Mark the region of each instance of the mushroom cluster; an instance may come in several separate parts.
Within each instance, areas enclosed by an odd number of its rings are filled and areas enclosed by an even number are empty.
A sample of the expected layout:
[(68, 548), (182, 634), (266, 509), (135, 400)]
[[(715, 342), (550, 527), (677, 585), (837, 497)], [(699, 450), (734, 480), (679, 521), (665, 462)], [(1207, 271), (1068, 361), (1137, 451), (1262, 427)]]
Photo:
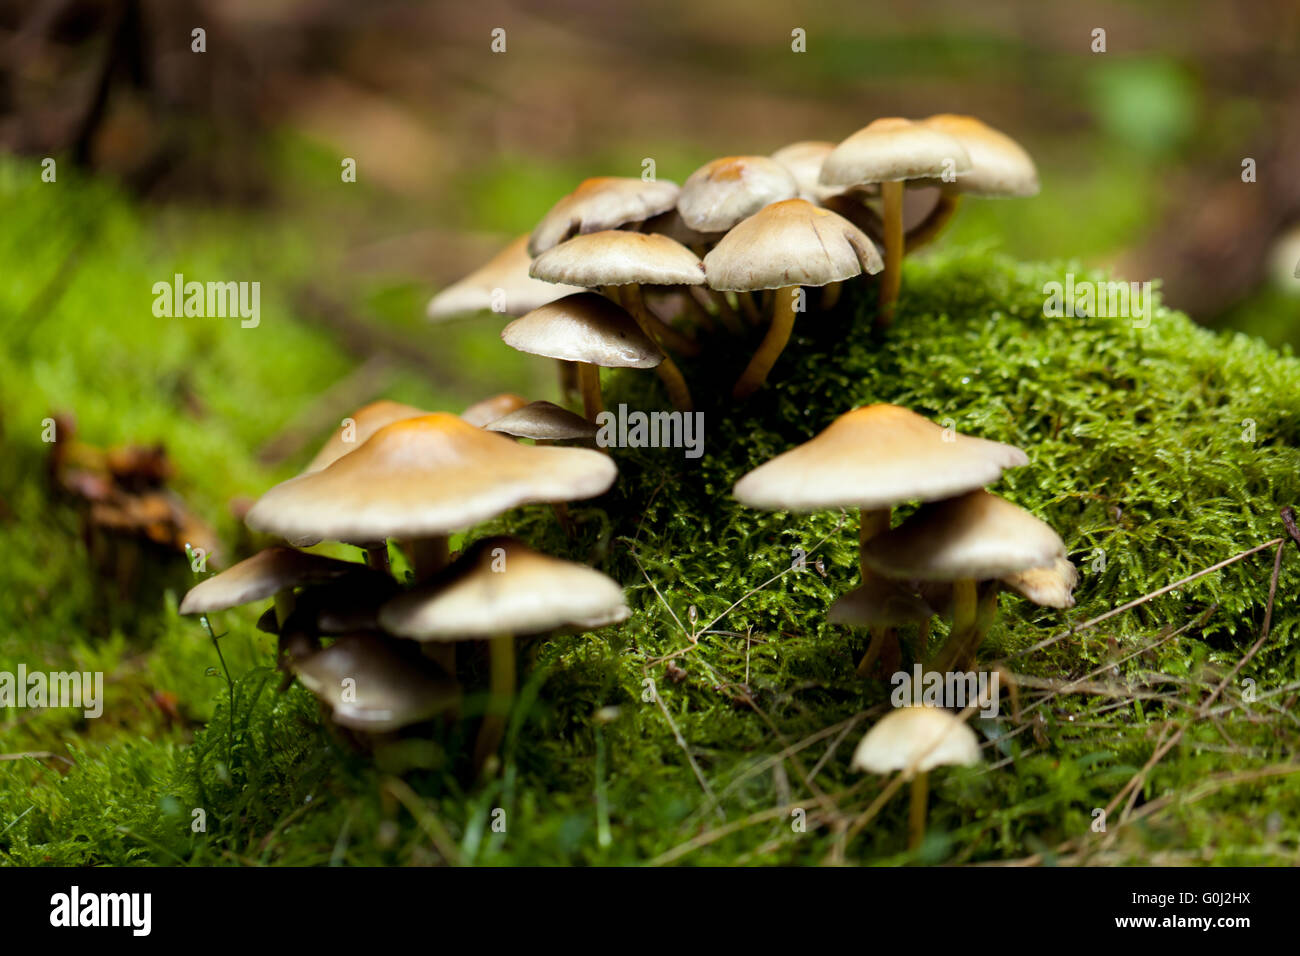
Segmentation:
[[(489, 430), (452, 415), (381, 401), (349, 415), (347, 431), (332, 436), (303, 473), (268, 490), (245, 515), (249, 527), (285, 540), (196, 585), (181, 602), (181, 614), (206, 614), (273, 597), (275, 606), (259, 625), (278, 635), (282, 667), (326, 703), (339, 726), (381, 734), (458, 711), (461, 694), (456, 648), (459, 642), (484, 641), (490, 665), (488, 701), (478, 731), (474, 766), (483, 767), (499, 745), (515, 685), (516, 639), (564, 629), (593, 630), (622, 620), (629, 614), (620, 586), (595, 569), (541, 554), (513, 537), (481, 538), (450, 561), (449, 537), (515, 508), (536, 503), (558, 505), (603, 494), (615, 480), (616, 466), (606, 454), (556, 443), (581, 431), (586, 421), (563, 410), (524, 404), (513, 396), (501, 396), (467, 410), (468, 417), (513, 420), (520, 424)], [(298, 549), (324, 541), (354, 544), (366, 550), (367, 563), (342, 561)], [(413, 573), (409, 586), (393, 578), (388, 560), (390, 543), (406, 551)], [(504, 433), (523, 430), (550, 438), (549, 444), (522, 445)]]
[[(654, 368), (675, 408), (689, 412), (694, 405), (690, 387), (675, 357), (691, 359), (710, 349), (735, 351), (737, 337), (762, 334), (749, 362), (733, 385), (733, 397), (743, 400), (763, 385), (790, 339), (796, 316), (809, 310), (807, 289), (822, 289), (815, 305), (824, 312), (836, 303), (844, 282), (879, 274), (877, 323), (889, 325), (900, 292), (902, 256), (934, 238), (953, 214), (962, 194), (1001, 198), (1033, 195), (1039, 187), (1034, 162), (1017, 143), (974, 117), (942, 114), (920, 120), (880, 118), (839, 143), (803, 140), (764, 156), (726, 156), (707, 162), (678, 185), (666, 180), (611, 177), (589, 178), (555, 204), (528, 237), (520, 237), (480, 269), (441, 292), (429, 303), (428, 315), (436, 320), (487, 309), (517, 317), (501, 335), (510, 347), (558, 360), (565, 400), (578, 391), (588, 420), (600, 413), (600, 368)], [(909, 229), (904, 227), (905, 186), (919, 198), (932, 194), (929, 210)]]

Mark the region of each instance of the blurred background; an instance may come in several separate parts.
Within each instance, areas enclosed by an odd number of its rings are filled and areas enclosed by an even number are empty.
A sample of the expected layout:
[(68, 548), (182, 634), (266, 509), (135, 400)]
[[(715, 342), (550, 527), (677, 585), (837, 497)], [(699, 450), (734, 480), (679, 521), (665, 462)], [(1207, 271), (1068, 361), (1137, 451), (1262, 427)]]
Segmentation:
[[(1293, 0), (1043, 3), (1038, 0), (781, 3), (756, 0), (671, 1), (640, 9), (588, 0), (471, 4), (330, 0), (5, 0), (0, 5), (0, 149), (36, 157), (58, 156), (113, 179), (149, 205), (241, 209), (308, 237), (324, 269), (313, 283), (322, 297), (354, 303), (377, 285), (415, 284), (409, 305), (481, 262), (587, 174), (638, 175), (647, 156), (663, 178), (682, 180), (698, 163), (716, 155), (769, 152), (793, 140), (841, 138), (877, 116), (972, 112), (1024, 142), (1040, 164), (1044, 192), (1031, 202), (968, 203), (946, 242), (988, 244), (1020, 257), (1065, 258), (1112, 266), (1123, 277), (1162, 279), (1167, 301), (1207, 324), (1242, 328), (1278, 343), (1300, 339), (1300, 232), (1300, 5)], [(358, 183), (340, 182), (340, 157), (357, 159)], [(1256, 160), (1257, 183), (1241, 182), (1245, 158)], [(195, 27), (206, 30), (206, 53), (191, 51)], [(795, 28), (806, 32), (806, 53), (790, 49)], [(1096, 29), (1105, 30), (1105, 53), (1092, 52)], [(496, 28), (505, 30), (505, 52), (491, 49)]]

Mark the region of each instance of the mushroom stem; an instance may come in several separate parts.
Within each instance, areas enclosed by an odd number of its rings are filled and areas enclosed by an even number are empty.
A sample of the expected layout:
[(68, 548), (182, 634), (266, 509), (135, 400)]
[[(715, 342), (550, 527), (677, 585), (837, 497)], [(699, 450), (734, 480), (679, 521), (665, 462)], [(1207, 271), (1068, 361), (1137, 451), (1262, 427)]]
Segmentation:
[(961, 194), (949, 189), (943, 189), (935, 206), (929, 212), (924, 220), (905, 234), (905, 251), (910, 253), (934, 240), (943, 230), (955, 214), (960, 204)]
[(752, 294), (742, 291), (737, 293), (737, 296), (741, 309), (750, 325), (757, 326), (761, 325), (762, 321), (762, 316), (759, 307), (755, 302)]
[(578, 390), (578, 363), (561, 359), (557, 359), (561, 403), (569, 404), (572, 397)]
[(476, 740), (474, 761), (476, 769), (482, 770), (489, 757), (495, 753), (501, 742), (516, 684), (515, 665), (515, 651), (513, 637), (508, 634), (502, 634), (489, 640), (490, 670), (490, 695), (486, 711)]
[(387, 540), (374, 545), (365, 546), (366, 562), (370, 567), (388, 574), (391, 570), (389, 559)]
[(582, 398), (584, 414), (589, 421), (596, 422), (598, 415), (604, 410), (601, 389), (599, 367), (590, 363), (585, 362), (580, 364), (578, 372), (579, 385)]
[(862, 583), (865, 584), (868, 578), (869, 570), (864, 558), (866, 544), (877, 535), (890, 529), (892, 509), (888, 508), (880, 509), (864, 509), (860, 510), (860, 568)]
[(964, 655), (969, 641), (973, 638), (978, 626), (979, 601), (975, 581), (967, 579), (953, 581), (953, 618), (949, 637), (934, 659), (933, 669), (943, 673), (952, 669)]
[(835, 307), (839, 300), (842, 290), (843, 282), (832, 282), (825, 286), (823, 290), (820, 303), (822, 310), (827, 311)]
[(699, 344), (668, 324), (660, 321), (651, 314), (646, 306), (640, 285), (634, 283), (621, 286), (621, 303), (640, 323), (644, 322), (643, 331), (659, 344), (688, 357), (697, 356), (701, 350)]
[(867, 649), (856, 668), (856, 675), (860, 678), (865, 679), (869, 677), (873, 666), (881, 655), (888, 641), (894, 637), (894, 629), (889, 627), (874, 627), (870, 629), (871, 639)]
[(732, 397), (742, 401), (763, 385), (768, 374), (789, 340), (795, 321), (795, 303), (799, 286), (783, 287), (777, 294), (771, 323), (762, 342), (733, 388)]
[(744, 327), (738, 314), (730, 302), (725, 292), (709, 289), (707, 293), (717, 306), (719, 320), (730, 333), (737, 336), (744, 334)]
[(713, 332), (717, 330), (712, 317), (698, 300), (693, 290), (700, 288), (696, 286), (680, 286), (679, 289), (683, 291), (686, 305), (685, 313), (694, 324), (707, 332)]
[(876, 322), (878, 326), (888, 326), (892, 321), (894, 307), (901, 285), (901, 266), (905, 249), (903, 226), (903, 200), (904, 186), (902, 181), (893, 181), (880, 184), (883, 203), (883, 222), (885, 251), (884, 264), (879, 291), (879, 310)]
[[(693, 403), (689, 388), (680, 370), (670, 356), (665, 355), (664, 360), (654, 368), (666, 388), (670, 400), (676, 409), (685, 412), (693, 411)], [(627, 286), (623, 304), (645, 334), (658, 344), (664, 344), (656, 337), (657, 327), (665, 328), (650, 316), (646, 308), (638, 286)]]
[(412, 565), (416, 582), (426, 581), (447, 565), (449, 556), (448, 541), (447, 536), (433, 536), (413, 540), (411, 544)]
[(911, 785), (908, 832), (909, 836), (908, 846), (910, 850), (917, 850), (921, 845), (925, 834), (928, 802), (928, 772), (919, 770), (913, 778)]

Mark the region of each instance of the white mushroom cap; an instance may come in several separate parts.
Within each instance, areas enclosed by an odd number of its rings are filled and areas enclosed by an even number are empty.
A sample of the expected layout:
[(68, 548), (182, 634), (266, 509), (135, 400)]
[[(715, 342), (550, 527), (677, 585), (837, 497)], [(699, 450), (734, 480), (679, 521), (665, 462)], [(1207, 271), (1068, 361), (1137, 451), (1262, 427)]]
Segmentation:
[(934, 610), (920, 597), (907, 591), (893, 582), (878, 576), (869, 576), (866, 583), (836, 599), (827, 611), (827, 622), (834, 624), (862, 627), (897, 627), (912, 623), (924, 622), (934, 615)]
[(788, 145), (772, 153), (771, 158), (786, 167), (794, 177), (799, 189), (799, 197), (814, 203), (820, 203), (825, 197), (843, 191), (839, 188), (823, 186), (819, 183), (820, 170), (825, 159), (834, 149), (837, 144), (827, 141), (800, 141)]
[(976, 765), (982, 759), (977, 735), (967, 724), (949, 712), (940, 708), (924, 706), (896, 708), (875, 724), (859, 743), (852, 758), (851, 769), (883, 774), (904, 770), (926, 772), (943, 765)]
[(792, 199), (769, 205), (736, 226), (705, 256), (704, 265), (707, 284), (715, 290), (749, 291), (797, 286), (822, 286), (866, 273), (873, 274), (883, 269), (883, 262), (873, 243), (864, 233), (841, 216), (801, 199)]
[(273, 547), (264, 550), (199, 583), (187, 593), (180, 605), (179, 612), (183, 615), (212, 613), (268, 598), (279, 592), (307, 584), (332, 580), (367, 570), (363, 564), (338, 560), (285, 547)]
[(459, 707), (460, 696), (457, 683), (440, 675), (431, 664), (416, 654), (405, 652), (395, 642), (374, 634), (355, 634), (341, 637), (328, 647), (295, 659), (290, 664), (300, 683), (332, 708), (334, 721), (345, 727), (375, 733), (387, 732), (427, 720)]
[(542, 441), (555, 441), (581, 439), (594, 440), (598, 432), (597, 427), (586, 419), (549, 401), (537, 401), (529, 404), (483, 426), (487, 429), (516, 437)]
[(645, 181), (639, 178), (597, 177), (585, 180), (571, 193), (558, 201), (536, 226), (529, 240), (528, 250), (534, 257), (577, 235), (614, 229), (625, 224), (644, 221), (674, 207), (680, 191), (677, 184), (667, 180)]
[(518, 316), (577, 289), (540, 281), (529, 276), (532, 259), (527, 250), (527, 235), (514, 240), (483, 266), (444, 289), (429, 302), (426, 312), (429, 319), (439, 321), (474, 312), (498, 310), (507, 315)]
[(1068, 558), (1059, 557), (1048, 566), (1030, 569), (1003, 577), (1002, 583), (1018, 592), (1034, 603), (1043, 606), (1063, 609), (1073, 607), (1075, 603), (1072, 592), (1078, 581), (1078, 571)]
[(653, 285), (698, 285), (704, 283), (704, 269), (697, 256), (680, 243), (663, 235), (610, 230), (575, 237), (542, 253), (533, 263), (531, 274), (541, 280), (592, 288), (608, 285), (642, 284)]
[(970, 157), (959, 141), (940, 130), (900, 118), (879, 118), (841, 142), (823, 161), (819, 182), (824, 186), (849, 186), (924, 178), (942, 177), (947, 171), (958, 176), (972, 169)]
[(898, 579), (954, 581), (1002, 578), (1032, 568), (1044, 567), (1065, 556), (1065, 544), (1051, 527), (1025, 510), (981, 489), (953, 498), (926, 504), (899, 526), (873, 537), (862, 546), (862, 558), (870, 568), (883, 575)]
[(663, 353), (622, 307), (595, 293), (583, 292), (574, 294), (540, 308), (508, 324), (501, 332), (501, 339), (511, 347), (527, 353), (607, 367), (653, 368), (664, 360)]
[(336, 429), (304, 470), (304, 474), (321, 470), (345, 455), (357, 449), (379, 429), (394, 422), (427, 415), (430, 411), (388, 400), (379, 400), (356, 410), (345, 420), (345, 424)]
[(433, 580), (393, 599), (380, 610), (380, 621), (388, 632), (424, 641), (454, 641), (492, 637), (497, 635), (539, 633), (594, 620), (610, 623), (627, 618), (628, 612), (622, 589), (613, 580), (592, 568), (544, 555), (513, 538), (502, 536), (479, 540)]
[(609, 456), (590, 449), (522, 445), (470, 425), (454, 415), (437, 413), (387, 425), (356, 450), (321, 471), (293, 478), (270, 489), (252, 506), (245, 519), (251, 529), (278, 535), (294, 543), (327, 539), (363, 544), (394, 538), (438, 537), (467, 528), (519, 505), (576, 500), (600, 495), (613, 483), (617, 470)]
[(685, 224), (692, 229), (705, 233), (725, 231), (769, 204), (799, 196), (799, 186), (794, 176), (786, 167), (772, 158), (760, 156), (731, 156), (712, 160), (695, 171), (684, 183), (677, 201), (677, 208)]
[(524, 407), (529, 402), (524, 398), (512, 393), (500, 393), (469, 406), (459, 415), (463, 420), (478, 427), (482, 427), (499, 418)]
[(1032, 196), (1040, 191), (1037, 170), (1031, 157), (1016, 141), (974, 117), (956, 114), (938, 114), (921, 121), (922, 125), (945, 133), (960, 142), (970, 157), (971, 169), (950, 185), (958, 191), (986, 198), (1008, 198)]
[(747, 507), (804, 512), (850, 507), (872, 510), (886, 508), (911, 500), (925, 501), (950, 497), (995, 482), (1006, 468), (1028, 464), (1027, 455), (1013, 446), (946, 431), (918, 414), (898, 406), (879, 404), (860, 407), (840, 416), (813, 439), (770, 460), (742, 477), (736, 484), (732, 494)]

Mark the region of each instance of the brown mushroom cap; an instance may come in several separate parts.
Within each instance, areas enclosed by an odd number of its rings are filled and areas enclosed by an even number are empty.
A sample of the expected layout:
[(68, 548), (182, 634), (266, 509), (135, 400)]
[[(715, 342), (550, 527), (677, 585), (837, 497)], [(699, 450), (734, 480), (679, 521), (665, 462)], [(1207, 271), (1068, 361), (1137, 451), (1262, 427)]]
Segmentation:
[(268, 598), (281, 591), (308, 584), (337, 579), (367, 569), (361, 564), (338, 560), (285, 547), (273, 547), (264, 550), (199, 583), (186, 594), (179, 607), (181, 615), (213, 613)]
[(469, 406), (460, 416), (465, 421), (478, 427), (483, 427), (491, 422), (528, 405), (527, 399), (512, 393), (500, 393)]
[(247, 526), (297, 542), (327, 539), (366, 544), (390, 538), (438, 537), (464, 529), (517, 506), (537, 502), (567, 501), (598, 496), (610, 487), (618, 471), (608, 456), (589, 449), (520, 445), (473, 426), (454, 415), (438, 413), (398, 422), (380, 429), (362, 446), (321, 471), (292, 478), (267, 491), (246, 515)]
[(335, 722), (348, 728), (375, 733), (389, 732), (454, 710), (459, 706), (460, 696), (457, 684), (439, 673), (433, 665), (419, 655), (404, 650), (399, 643), (374, 634), (354, 634), (340, 637), (330, 646), (292, 660), (291, 667), (301, 683), (331, 708)]
[(862, 545), (862, 558), (871, 569), (886, 577), (926, 581), (983, 580), (1004, 577), (1048, 565), (1065, 556), (1065, 544), (1051, 527), (1027, 511), (988, 492), (979, 489), (960, 496), (923, 505), (901, 525), (872, 538)]
[(622, 590), (612, 579), (592, 568), (541, 554), (514, 538), (500, 536), (479, 540), (433, 580), (393, 599), (380, 610), (380, 621), (388, 632), (425, 641), (454, 641), (485, 638), (506, 634), (528, 634), (544, 632), (596, 619), (609, 623), (626, 618), (628, 611)]
[(748, 507), (805, 512), (850, 507), (872, 510), (892, 507), (905, 501), (947, 498), (997, 481), (1004, 469), (1029, 463), (1026, 454), (1013, 446), (946, 431), (917, 413), (895, 405), (866, 405), (840, 416), (813, 439), (770, 460), (742, 477), (736, 484), (732, 494)]
[(865, 273), (874, 274), (883, 268), (882, 258), (866, 234), (839, 215), (799, 198), (771, 204), (733, 228), (705, 257), (704, 264), (707, 284), (713, 289), (727, 291), (749, 291), (797, 286), (822, 286)]
[(702, 232), (719, 232), (727, 230), (769, 204), (799, 196), (799, 186), (794, 176), (786, 167), (772, 158), (761, 156), (730, 156), (713, 160), (703, 165), (688, 177), (677, 200), (677, 208), (687, 227)]
[(483, 266), (444, 289), (429, 302), (426, 312), (429, 319), (439, 321), (474, 312), (491, 310), (496, 306), (505, 314), (515, 316), (521, 315), (543, 304), (576, 290), (534, 279), (528, 274), (532, 259), (527, 250), (527, 235), (514, 240)]
[(516, 437), (542, 441), (556, 441), (580, 439), (594, 440), (598, 432), (597, 427), (586, 419), (548, 401), (540, 401), (529, 404), (483, 426), (488, 430)]
[(661, 234), (636, 233), (619, 230), (608, 230), (578, 236), (548, 250), (534, 260), (531, 274), (539, 279), (593, 288), (608, 285), (644, 284), (651, 285), (698, 285), (704, 283), (704, 269), (697, 256), (683, 245)]
[(692, 229), (685, 223), (677, 209), (675, 208), (646, 221), (642, 229), (643, 232), (664, 235), (688, 247), (703, 245), (711, 245), (717, 242), (725, 233), (721, 231), (705, 233)]
[(927, 772), (942, 765), (973, 765), (981, 762), (981, 752), (977, 736), (967, 724), (946, 710), (928, 705), (896, 708), (875, 724), (859, 743), (852, 758), (851, 768), (881, 774), (910, 769), (914, 772)]
[(611, 177), (598, 177), (585, 180), (571, 193), (558, 201), (536, 226), (528, 242), (528, 252), (537, 256), (577, 235), (614, 229), (625, 224), (644, 221), (674, 207), (679, 193), (678, 185), (668, 180), (647, 181), (637, 178)]
[(880, 118), (846, 138), (824, 159), (819, 178), (821, 185), (845, 187), (868, 183), (878, 183), (923, 178), (941, 177), (947, 170), (959, 175), (972, 169), (970, 157), (959, 141), (940, 130), (901, 118)]
[(1016, 591), (1034, 603), (1043, 606), (1063, 609), (1073, 607), (1075, 603), (1072, 592), (1078, 581), (1078, 571), (1066, 557), (1059, 557), (1048, 566), (1030, 569), (1003, 577), (1001, 582)]
[(828, 623), (862, 627), (899, 627), (928, 620), (936, 612), (922, 599), (889, 580), (876, 576), (869, 576), (865, 584), (837, 598), (828, 609), (827, 618)]
[(574, 294), (542, 307), (508, 324), (501, 332), (501, 339), (511, 347), (531, 354), (607, 367), (653, 368), (663, 362), (664, 354), (622, 307), (595, 293), (583, 292)]
[[(358, 448), (379, 429), (394, 422), (429, 415), (430, 411), (388, 400), (379, 400), (357, 410), (349, 416), (353, 424), (350, 434), (342, 427), (337, 428), (304, 470), (304, 474), (319, 471), (345, 455)], [(345, 434), (349, 434), (352, 440), (345, 440)]]
[(1037, 170), (1031, 157), (1016, 141), (972, 116), (953, 114), (938, 114), (921, 121), (924, 126), (941, 131), (959, 141), (970, 157), (971, 169), (950, 185), (958, 191), (986, 198), (1011, 198), (1032, 196), (1040, 191)]

